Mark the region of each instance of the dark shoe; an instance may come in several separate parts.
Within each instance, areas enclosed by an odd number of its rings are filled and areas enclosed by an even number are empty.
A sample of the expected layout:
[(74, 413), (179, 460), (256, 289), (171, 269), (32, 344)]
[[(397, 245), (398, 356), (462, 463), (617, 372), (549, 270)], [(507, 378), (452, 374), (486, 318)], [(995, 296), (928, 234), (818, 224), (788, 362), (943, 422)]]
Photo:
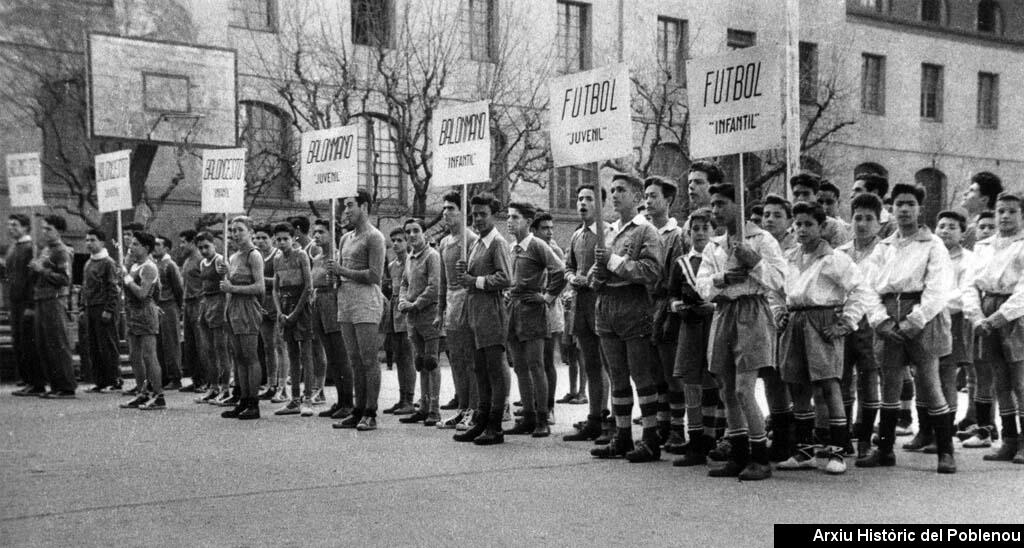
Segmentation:
[(641, 440), (632, 451), (627, 452), (625, 456), (626, 460), (632, 463), (654, 462), (660, 460), (660, 449), (654, 441)]
[(455, 410), (459, 407), (457, 398), (452, 398), (448, 403), (441, 406), (440, 407), (441, 410)]
[(686, 443), (684, 432), (677, 430), (670, 430), (668, 437), (665, 442), (663, 448), (666, 453), (675, 454), (684, 454), (686, 450)]
[(503, 432), (499, 430), (487, 428), (484, 433), (474, 439), (473, 442), (476, 445), (484, 446), (502, 444), (504, 440)]
[(942, 454), (938, 456), (937, 473), (942, 474), (951, 474), (956, 473), (956, 465), (954, 457), (952, 454)]
[(510, 435), (529, 435), (533, 433), (538, 424), (537, 416), (532, 412), (528, 413), (525, 413), (522, 421), (514, 424), (513, 428), (503, 431), (503, 434)]
[(122, 390), (122, 395), (127, 396), (135, 396), (139, 395), (139, 387), (137, 386), (129, 390)]
[(167, 391), (168, 390), (181, 390), (182, 386), (180, 381), (171, 381), (163, 386), (163, 390)]
[(40, 397), (48, 399), (75, 399), (76, 395), (74, 391), (51, 391)]
[(992, 452), (983, 456), (983, 460), (988, 461), (993, 461), (1008, 462), (1012, 461), (1016, 454), (1018, 449), (1018, 438), (1010, 438), (1005, 436), (999, 448)]
[(237, 418), (243, 410), (247, 407), (248, 403), (248, 398), (240, 398), (236, 406), (232, 409), (221, 413), (221, 418), (232, 419)]
[(733, 460), (727, 460), (723, 466), (709, 469), (708, 477), (739, 477), (741, 473), (745, 470), (745, 466)]
[(588, 404), (589, 401), (586, 395), (581, 392), (577, 396), (577, 397), (567, 403), (574, 405)]
[(382, 409), (382, 413), (387, 414), (394, 414), (395, 411), (405, 405), (404, 401), (400, 401), (396, 403), (392, 406), (383, 410)]
[(274, 396), (277, 392), (278, 388), (277, 386), (273, 386), (266, 388), (268, 389), (258, 396), (258, 399), (264, 401), (270, 401)]
[(453, 435), (453, 440), (459, 442), (471, 442), (483, 433), (486, 428), (486, 416), (477, 412), (474, 416), (474, 425), (466, 431)]
[(909, 452), (918, 452), (928, 445), (934, 443), (934, 439), (931, 432), (922, 426), (914, 437), (908, 442), (903, 444), (902, 449)]
[(93, 387), (85, 391), (88, 393), (104, 393), (106, 388), (106, 386), (99, 384), (98, 384)]
[(874, 448), (865, 458), (858, 458), (855, 462), (855, 466), (862, 468), (884, 467), (895, 466), (896, 462), (895, 454), (891, 451), (884, 451), (878, 448)]
[(634, 443), (632, 439), (619, 438), (618, 437), (611, 439), (611, 442), (604, 446), (595, 448), (591, 450), (591, 456), (601, 459), (616, 459), (625, 457), (626, 454), (634, 450)]
[(439, 417), (432, 416), (428, 416), (423, 422), (423, 426), (428, 427), (435, 427), (440, 421)]
[(358, 414), (354, 412), (352, 414), (342, 420), (339, 421), (332, 424), (332, 428), (341, 429), (352, 429), (357, 427), (360, 422), (362, 418), (361, 413)]
[(614, 439), (616, 427), (615, 426), (614, 419), (607, 418), (602, 421), (602, 430), (600, 435), (594, 441), (595, 445), (607, 445)]
[(745, 481), (755, 481), (767, 479), (772, 476), (772, 470), (771, 465), (757, 462), (750, 462), (738, 475), (739, 479)]
[(318, 412), (318, 416), (324, 418), (333, 418), (333, 415), (340, 409), (341, 409), (339, 404), (335, 403), (328, 409), (319, 413)]
[(360, 419), (355, 428), (359, 431), (372, 431), (377, 429), (377, 422), (375, 416), (365, 416)]
[(223, 407), (227, 407), (237, 405), (240, 400), (240, 396), (233, 395), (227, 399), (221, 401), (216, 405)]
[(673, 460), (673, 466), (680, 467), (688, 467), (702, 465), (707, 465), (707, 458), (705, 454), (695, 449), (692, 450), (688, 450), (683, 457)]
[(340, 408), (330, 417), (333, 419), (340, 420), (345, 418), (351, 415), (354, 409), (349, 407), (343, 407), (345, 408)]
[(41, 387), (26, 387), (19, 390), (12, 392), (12, 395), (22, 397), (40, 397), (46, 393), (46, 389)]
[(260, 418), (259, 402), (259, 398), (250, 398), (248, 404), (237, 417), (240, 420), (252, 420)]
[(868, 441), (862, 441), (858, 440), (857, 445), (857, 449), (856, 458), (859, 459), (867, 457), (871, 449), (871, 443)]
[(139, 408), (142, 404), (146, 403), (149, 399), (148, 395), (142, 394), (144, 395), (139, 395), (127, 402), (120, 404), (119, 407), (123, 409), (135, 409)]
[(147, 402), (142, 404), (137, 407), (141, 410), (162, 410), (167, 408), (166, 403), (163, 394), (161, 394)]
[(417, 411), (414, 405), (410, 403), (406, 402), (399, 408), (394, 410), (392, 414), (399, 415), (410, 415), (416, 413)]
[(428, 418), (427, 414), (417, 411), (411, 415), (399, 419), (399, 422), (405, 424), (411, 424), (421, 422)]
[(709, 460), (720, 462), (728, 461), (732, 451), (731, 441), (727, 437), (723, 437), (718, 442), (715, 448), (710, 451), (707, 456)]
[(546, 417), (538, 417), (538, 420), (536, 426), (531, 434), (532, 437), (537, 438), (547, 437), (551, 435), (550, 427), (547, 423)]
[(574, 399), (575, 399), (577, 395), (572, 393), (567, 393), (561, 398), (556, 400), (555, 403), (562, 404), (566, 404), (570, 403)]
[(598, 438), (601, 434), (601, 430), (600, 421), (595, 418), (588, 418), (583, 427), (576, 433), (563, 436), (563, 441), (571, 442), (576, 441), (590, 441)]

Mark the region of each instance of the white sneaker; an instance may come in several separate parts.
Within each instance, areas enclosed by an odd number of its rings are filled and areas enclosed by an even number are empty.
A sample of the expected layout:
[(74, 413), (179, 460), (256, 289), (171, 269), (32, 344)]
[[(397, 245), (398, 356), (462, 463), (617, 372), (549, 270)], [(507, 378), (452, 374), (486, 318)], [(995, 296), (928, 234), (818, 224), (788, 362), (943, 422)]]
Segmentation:
[(971, 437), (963, 441), (962, 446), (965, 448), (986, 448), (991, 447), (992, 443), (989, 431), (985, 428), (978, 428)]
[(282, 403), (290, 401), (290, 398), (286, 395), (287, 389), (281, 386), (273, 396), (270, 401), (273, 403)]
[(553, 426), (556, 424), (555, 417), (555, 410), (552, 408), (553, 409), (549, 410), (548, 417), (547, 421), (549, 426)]
[(315, 393), (312, 397), (311, 406), (321, 406), (326, 404), (326, 399), (322, 388)]
[(437, 428), (442, 429), (449, 429), (456, 428), (463, 418), (461, 410), (459, 413), (443, 421), (437, 423)]
[(309, 400), (304, 400), (300, 405), (300, 415), (303, 417), (313, 417), (314, 413), (313, 409)]
[(472, 428), (473, 424), (473, 410), (464, 410), (462, 420), (456, 425), (455, 429), (458, 431), (466, 431)]
[(502, 421), (505, 422), (509, 422), (513, 420), (512, 417), (510, 410), (510, 405), (507, 401), (504, 408), (504, 411)]
[(845, 473), (846, 469), (845, 461), (843, 455), (843, 448), (830, 447), (825, 449), (827, 456), (827, 460), (825, 466), (822, 468), (826, 474), (837, 475)]
[(830, 447), (820, 445), (815, 447), (814, 458), (815, 468), (823, 470), (829, 462), (830, 454)]
[(810, 445), (800, 445), (795, 453), (786, 460), (777, 464), (777, 468), (781, 470), (809, 470), (818, 468), (814, 457), (816, 446)]
[(279, 409), (274, 412), (275, 415), (280, 416), (299, 414), (300, 412), (300, 405), (298, 400), (290, 400), (286, 406)]

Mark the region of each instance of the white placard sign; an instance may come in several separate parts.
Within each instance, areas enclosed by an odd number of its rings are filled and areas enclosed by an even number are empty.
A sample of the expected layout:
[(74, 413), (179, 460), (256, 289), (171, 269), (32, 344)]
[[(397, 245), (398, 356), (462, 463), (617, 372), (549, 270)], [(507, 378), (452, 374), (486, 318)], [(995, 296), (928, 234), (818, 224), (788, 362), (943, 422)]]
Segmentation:
[(782, 110), (780, 85), (781, 67), (784, 57), (782, 49), (773, 45), (747, 48), (716, 56), (687, 60), (688, 95), (690, 114), (690, 156), (695, 159), (731, 154), (772, 149), (783, 146)]
[(96, 187), (98, 211), (104, 213), (129, 209), (133, 209), (130, 180), (130, 150), (123, 150), (115, 152), (97, 155), (95, 159)]
[(431, 183), (435, 186), (449, 186), (490, 181), (491, 144), (488, 101), (480, 101), (437, 110), (432, 123), (431, 135), (433, 171)]
[(555, 167), (581, 164), (632, 155), (632, 128), (630, 98), (631, 83), (627, 64), (617, 64), (590, 71), (576, 73), (552, 79), (550, 83), (549, 125), (551, 148)]
[(23, 207), (44, 206), (40, 157), (38, 153), (22, 153), (20, 154), (10, 154), (6, 156), (6, 174), (12, 207)]
[(357, 124), (302, 133), (301, 157), (302, 163), (300, 168), (301, 180), (301, 195), (303, 201), (316, 201), (355, 195), (358, 185), (358, 157)]
[(203, 160), (201, 172), (202, 194), (201, 213), (244, 213), (245, 172), (246, 148), (236, 148), (234, 149), (208, 149), (203, 151)]

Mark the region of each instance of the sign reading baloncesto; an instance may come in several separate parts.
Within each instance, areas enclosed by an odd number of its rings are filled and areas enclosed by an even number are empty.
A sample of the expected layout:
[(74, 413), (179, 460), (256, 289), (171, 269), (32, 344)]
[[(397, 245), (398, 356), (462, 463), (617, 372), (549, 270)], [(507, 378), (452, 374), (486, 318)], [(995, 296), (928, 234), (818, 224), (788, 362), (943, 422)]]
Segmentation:
[(23, 207), (44, 206), (40, 157), (38, 153), (23, 153), (19, 154), (10, 154), (6, 156), (6, 173), (11, 203), (11, 207)]
[(357, 124), (302, 133), (302, 140), (300, 174), (301, 178), (301, 196), (303, 201), (318, 201), (355, 195), (358, 187), (358, 157)]
[(437, 110), (431, 129), (432, 159), (433, 170), (432, 181), (435, 186), (448, 186), (484, 182), (490, 180), (491, 141), (490, 134), (489, 101), (480, 101)]
[(133, 209), (130, 180), (130, 150), (123, 150), (115, 152), (97, 155), (95, 161), (97, 203), (99, 212), (103, 213), (129, 209)]
[(629, 72), (626, 64), (617, 64), (589, 71), (576, 73), (552, 79), (550, 83), (549, 124), (551, 148), (555, 167), (575, 165), (632, 155), (632, 133)]
[(203, 151), (202, 167), (201, 172), (202, 198), (201, 213), (237, 213), (244, 212), (245, 176), (245, 170), (246, 148), (241, 148), (216, 150), (208, 149)]
[(784, 58), (781, 48), (769, 46), (747, 48), (720, 55), (686, 61), (690, 118), (690, 157), (697, 158), (771, 149), (783, 146), (782, 111), (780, 89), (780, 68)]

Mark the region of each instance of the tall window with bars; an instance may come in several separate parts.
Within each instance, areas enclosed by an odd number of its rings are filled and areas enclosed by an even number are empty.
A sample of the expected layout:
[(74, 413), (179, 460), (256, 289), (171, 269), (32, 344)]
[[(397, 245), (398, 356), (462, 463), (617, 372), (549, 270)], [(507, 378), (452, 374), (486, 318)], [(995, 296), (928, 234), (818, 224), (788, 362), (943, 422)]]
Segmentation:
[(946, 8), (944, 0), (921, 0), (920, 5), (920, 19), (924, 22), (941, 25), (945, 24), (946, 18)]
[(815, 104), (817, 101), (818, 89), (818, 48), (816, 44), (807, 42), (800, 42), (798, 47), (799, 51), (799, 76), (800, 80), (799, 93), (801, 103), (810, 104)]
[(368, 118), (360, 121), (358, 131), (358, 166), (360, 186), (375, 196), (376, 201), (399, 206), (405, 204), (405, 187), (403, 173), (399, 164), (396, 141), (392, 138), (391, 129), (387, 123), (380, 120)]
[(682, 86), (686, 86), (685, 62), (687, 55), (687, 21), (665, 17), (658, 17), (657, 51), (659, 67), (668, 75), (671, 80)]
[(732, 50), (741, 49), (754, 46), (756, 45), (756, 32), (733, 29), (727, 29), (727, 47)]
[(563, 74), (573, 73), (589, 68), (590, 44), (589, 5), (559, 0), (557, 4), (557, 32), (556, 36), (557, 50), (557, 70)]
[(352, 44), (376, 47), (387, 47), (391, 45), (392, 28), (393, 22), (391, 0), (351, 0)]
[(461, 15), (463, 25), (462, 44), (466, 57), (476, 61), (489, 62), (496, 62), (496, 40), (498, 36), (495, 0), (464, 0)]
[(978, 75), (977, 123), (978, 126), (984, 128), (994, 128), (998, 127), (999, 76), (997, 74), (981, 72)]
[(567, 166), (552, 170), (552, 178), (550, 186), (551, 192), (550, 201), (552, 209), (565, 211), (575, 209), (576, 199), (576, 193), (579, 187), (584, 184), (596, 185), (598, 177), (596, 164), (584, 164), (577, 166)]
[(921, 93), (920, 116), (924, 119), (932, 121), (942, 121), (943, 107), (943, 67), (938, 65), (928, 64), (922, 64)]
[(885, 115), (885, 72), (886, 60), (884, 56), (875, 55), (864, 53), (862, 58), (861, 105), (862, 110), (867, 113)]
[(275, 29), (274, 22), (274, 0), (231, 0), (230, 9), (230, 26), (254, 30), (271, 31)]
[(259, 186), (258, 195), (267, 198), (286, 199), (291, 197), (291, 190), (284, 183), (291, 168), (290, 158), (293, 152), (293, 144), (288, 117), (273, 105), (256, 102), (241, 102), (239, 106), (241, 141), (247, 150), (246, 163), (246, 174), (251, 186)]

